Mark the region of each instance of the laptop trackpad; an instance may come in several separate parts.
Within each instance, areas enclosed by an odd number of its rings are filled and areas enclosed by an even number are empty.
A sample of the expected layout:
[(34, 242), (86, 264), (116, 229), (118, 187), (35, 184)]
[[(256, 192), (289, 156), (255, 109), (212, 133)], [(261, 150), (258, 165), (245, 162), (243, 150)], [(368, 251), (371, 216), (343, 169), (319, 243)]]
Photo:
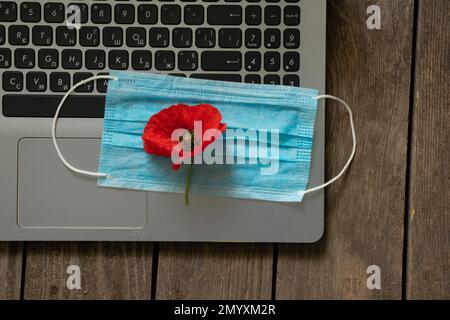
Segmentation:
[[(96, 178), (85, 177), (71, 172), (61, 163), (53, 147), (51, 139), (45, 138), (22, 138), (18, 144), (18, 223), (23, 228), (36, 228), (111, 229), (120, 229), (127, 228), (132, 229), (143, 228), (146, 223), (146, 192), (105, 188), (98, 187)], [(58, 140), (62, 152), (71, 163), (77, 167), (93, 171), (97, 171), (100, 143), (100, 139), (81, 139), (63, 138)]]

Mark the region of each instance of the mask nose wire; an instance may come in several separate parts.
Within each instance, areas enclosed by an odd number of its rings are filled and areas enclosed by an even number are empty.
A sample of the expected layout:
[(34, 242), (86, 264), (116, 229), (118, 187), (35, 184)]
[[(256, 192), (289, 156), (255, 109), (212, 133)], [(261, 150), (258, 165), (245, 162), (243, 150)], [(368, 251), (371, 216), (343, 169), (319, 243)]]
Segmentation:
[(356, 151), (357, 141), (356, 136), (353, 119), (353, 114), (351, 109), (347, 103), (343, 100), (339, 98), (332, 95), (319, 95), (314, 98), (315, 100), (328, 99), (335, 100), (344, 105), (349, 115), (350, 126), (353, 142), (353, 146), (351, 154), (342, 170), (333, 178), (326, 182), (321, 185), (311, 188), (305, 190), (300, 193), (305, 195), (322, 189), (333, 183), (339, 179), (343, 175), (350, 165), (355, 155)]
[(55, 112), (52, 123), (52, 140), (56, 151), (59, 158), (64, 165), (70, 170), (76, 173), (88, 176), (95, 177), (106, 177), (107, 174), (97, 172), (93, 172), (79, 169), (70, 164), (64, 157), (61, 152), (56, 138), (56, 129), (57, 123), (59, 116), (60, 111), (64, 103), (70, 94), (76, 89), (81, 86), (94, 80), (100, 79), (113, 80), (118, 80), (118, 77), (107, 75), (97, 75), (88, 78), (79, 82), (73, 86), (66, 92), (58, 106)]

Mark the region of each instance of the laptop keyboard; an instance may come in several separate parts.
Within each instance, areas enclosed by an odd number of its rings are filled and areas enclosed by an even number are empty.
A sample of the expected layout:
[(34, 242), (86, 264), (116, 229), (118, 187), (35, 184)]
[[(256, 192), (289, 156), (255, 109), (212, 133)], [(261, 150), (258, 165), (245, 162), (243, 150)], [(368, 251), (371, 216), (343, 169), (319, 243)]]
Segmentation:
[[(35, 1), (0, 1), (0, 59), (2, 111), (4, 117), (52, 117), (63, 94), (74, 84), (93, 75), (107, 74), (109, 70), (131, 70), (170, 74), (178, 76), (240, 82), (300, 86), (300, 56), (300, 28), (301, 0), (173, 0), (133, 1), (117, 0), (80, 2), (72, 1)], [(68, 99), (61, 113), (61, 117), (103, 117), (104, 96), (107, 86), (107, 80), (98, 80), (75, 89), (76, 93)], [(77, 5), (81, 29), (66, 27), (66, 8), (71, 5)]]

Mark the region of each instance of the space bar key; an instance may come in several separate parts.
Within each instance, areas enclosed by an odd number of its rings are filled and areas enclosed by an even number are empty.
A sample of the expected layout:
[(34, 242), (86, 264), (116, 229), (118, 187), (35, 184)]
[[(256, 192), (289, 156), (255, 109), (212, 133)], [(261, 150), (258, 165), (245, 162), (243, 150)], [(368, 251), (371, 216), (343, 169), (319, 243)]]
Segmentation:
[[(63, 95), (37, 95), (35, 94), (27, 95), (7, 94), (3, 96), (2, 107), (2, 112), (5, 117), (53, 117), (60, 102), (61, 102)], [(104, 114), (105, 96), (99, 95), (72, 95), (67, 98), (60, 112), (60, 117), (73, 118), (102, 118)]]

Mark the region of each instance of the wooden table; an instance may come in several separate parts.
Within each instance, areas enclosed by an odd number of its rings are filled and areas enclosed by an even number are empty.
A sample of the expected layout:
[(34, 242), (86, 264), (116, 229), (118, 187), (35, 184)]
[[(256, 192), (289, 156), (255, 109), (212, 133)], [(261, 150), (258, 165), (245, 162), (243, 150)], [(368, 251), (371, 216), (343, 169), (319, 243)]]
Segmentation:
[[(450, 0), (328, 0), (327, 92), (345, 98), (353, 108), (359, 143), (357, 154), (348, 175), (326, 190), (326, 230), (324, 238), (317, 243), (308, 245), (294, 244), (121, 243), (0, 243), (0, 298), (15, 299), (221, 299), (225, 298), (278, 299), (328, 298), (339, 299), (385, 299), (450, 298), (450, 94)], [(344, 163), (352, 145), (345, 112), (329, 102), (327, 113), (327, 176), (333, 176)], [(67, 267), (70, 263), (80, 265), (82, 273), (82, 290), (66, 289)], [(381, 6), (382, 30), (367, 30), (367, 7), (373, 4)], [(368, 265), (378, 265), (381, 269), (381, 290), (369, 290), (366, 285)]]

